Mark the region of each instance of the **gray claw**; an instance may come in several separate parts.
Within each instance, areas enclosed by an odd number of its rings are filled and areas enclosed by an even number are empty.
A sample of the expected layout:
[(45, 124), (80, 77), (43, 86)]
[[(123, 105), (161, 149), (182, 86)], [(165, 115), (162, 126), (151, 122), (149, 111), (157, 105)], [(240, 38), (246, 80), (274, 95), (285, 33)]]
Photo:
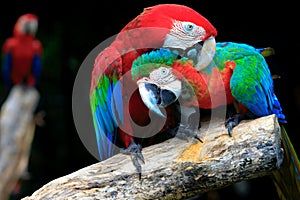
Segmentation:
[(178, 131), (176, 135), (178, 138), (188, 140), (188, 137), (192, 137), (197, 139), (199, 141), (203, 143), (203, 142), (200, 138), (195, 132), (195, 131), (188, 127), (189, 126), (180, 125)]
[(233, 115), (234, 116), (228, 118), (225, 122), (225, 126), (227, 127), (229, 137), (230, 136), (232, 136), (232, 134), (231, 134), (234, 127), (238, 125), (242, 120), (246, 118), (247, 117), (243, 114), (239, 114), (240, 113)]
[(141, 179), (141, 175), (142, 169), (141, 164), (140, 165), (139, 160), (143, 162), (142, 163), (145, 163), (144, 158), (141, 152), (142, 148), (140, 144), (136, 144), (133, 140), (128, 147), (129, 148), (123, 149), (121, 149), (121, 153), (123, 153), (131, 156), (131, 159), (134, 165), (138, 172), (139, 176), (139, 180)]

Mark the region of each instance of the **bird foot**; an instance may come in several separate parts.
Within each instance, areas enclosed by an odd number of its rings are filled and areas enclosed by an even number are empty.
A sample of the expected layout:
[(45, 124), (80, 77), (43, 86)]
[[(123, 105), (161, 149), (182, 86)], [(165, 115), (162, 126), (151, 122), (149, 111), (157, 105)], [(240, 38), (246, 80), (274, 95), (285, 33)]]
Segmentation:
[(245, 117), (245, 115), (241, 114), (235, 114), (232, 116), (227, 118), (227, 120), (225, 122), (225, 127), (226, 127), (228, 131), (228, 134), (231, 138), (232, 134), (231, 135), (233, 128), (239, 124), (241, 120), (242, 121)]
[(141, 177), (142, 168), (140, 163), (139, 160), (144, 164), (145, 163), (144, 158), (141, 151), (142, 149), (141, 145), (140, 144), (136, 144), (133, 140), (128, 147), (129, 148), (123, 149), (121, 149), (121, 153), (128, 155), (130, 155), (132, 161), (134, 165), (138, 172), (139, 178), (140, 181)]
[(198, 135), (197, 136), (196, 130), (192, 130), (189, 126), (187, 126), (180, 124), (177, 131), (176, 136), (177, 137), (180, 139), (183, 139), (188, 141), (188, 137), (189, 139), (190, 137), (194, 138), (203, 143), (203, 142)]

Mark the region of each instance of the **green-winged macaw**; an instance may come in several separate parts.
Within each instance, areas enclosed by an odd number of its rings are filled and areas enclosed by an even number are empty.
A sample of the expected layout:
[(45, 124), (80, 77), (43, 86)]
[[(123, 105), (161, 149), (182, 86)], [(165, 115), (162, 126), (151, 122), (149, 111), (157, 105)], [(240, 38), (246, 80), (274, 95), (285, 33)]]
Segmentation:
[[(281, 123), (287, 122), (273, 90), (273, 84), (267, 64), (263, 57), (264, 50), (256, 49), (246, 44), (228, 43), (215, 43), (216, 30), (210, 22), (194, 10), (185, 6), (172, 4), (162, 4), (148, 8), (124, 27), (110, 46), (103, 50), (96, 58), (92, 75), (92, 80), (90, 92), (90, 101), (100, 157), (101, 161), (113, 155), (115, 146), (123, 148), (124, 152), (132, 154), (132, 161), (141, 176), (141, 168), (138, 159), (144, 162), (140, 147), (150, 144), (160, 136), (164, 137), (165, 133), (175, 131), (181, 122), (176, 115), (178, 111), (176, 103), (179, 98), (191, 106), (197, 106), (201, 108), (214, 108), (219, 106), (233, 103), (237, 104), (238, 114), (228, 119), (226, 123), (230, 135), (232, 130), (246, 114), (250, 117), (258, 117), (275, 113)], [(294, 194), (299, 194), (299, 181), (298, 177), (299, 161), (283, 127), (283, 139), (286, 152), (285, 163), (289, 164), (291, 183), (296, 185), (288, 190), (282, 188), (286, 185), (280, 178), (288, 175), (279, 175), (283, 169), (274, 173), (275, 180), (278, 192), (283, 199), (286, 194), (295, 188)], [(165, 122), (153, 136), (152, 128), (144, 129), (136, 128), (146, 126), (151, 122), (153, 113), (161, 120), (166, 118)], [(244, 87), (238, 81), (247, 82), (250, 87)], [(158, 64), (153, 65), (155, 56), (159, 58)], [(248, 76), (242, 76), (243, 68)], [(162, 113), (160, 107), (165, 107), (165, 113)], [(170, 49), (172, 53), (166, 53), (165, 49)], [(152, 51), (160, 48), (158, 52)], [(154, 124), (159, 123), (154, 119)]]
[[(147, 107), (155, 112), (159, 115), (161, 111), (155, 107), (162, 107), (166, 109), (175, 102), (180, 101), (183, 106), (188, 106), (206, 109), (212, 109), (224, 105), (236, 104), (237, 114), (229, 117), (225, 123), (228, 129), (229, 136), (234, 127), (238, 125), (241, 120), (247, 118), (255, 118), (275, 114), (281, 125), (282, 141), (285, 154), (283, 162), (280, 168), (272, 173), (272, 177), (280, 198), (283, 199), (300, 199), (300, 167), (298, 157), (288, 136), (283, 124), (287, 122), (279, 102), (274, 92), (273, 81), (268, 65), (264, 57), (270, 54), (270, 48), (257, 49), (249, 45), (240, 43), (228, 42), (216, 42), (216, 50), (212, 60), (204, 68), (198, 68), (193, 59), (178, 54), (178, 52), (171, 49), (161, 49), (146, 53), (140, 56), (133, 62), (132, 69), (132, 77), (138, 85), (141, 97)], [(163, 100), (167, 98), (167, 103)]]
[[(114, 154), (117, 148), (121, 148), (124, 153), (132, 154), (132, 161), (138, 172), (141, 177), (141, 166), (139, 161), (145, 162), (141, 152), (141, 148), (167, 137), (163, 132), (174, 130), (178, 127), (179, 121), (175, 116), (171, 114), (174, 110), (171, 105), (167, 108), (167, 112), (171, 112), (166, 120), (164, 115), (152, 117), (154, 112), (150, 112), (148, 107), (146, 106), (141, 98), (136, 82), (132, 80), (130, 71), (131, 71), (132, 62), (139, 56), (147, 52), (160, 48), (172, 48), (180, 53), (186, 53), (193, 58), (198, 69), (210, 63), (215, 50), (215, 42), (214, 38), (217, 34), (216, 30), (208, 20), (194, 10), (184, 5), (170, 4), (160, 4), (151, 7), (145, 8), (142, 13), (127, 24), (116, 37), (112, 43), (97, 55), (93, 67), (90, 91), (90, 103), (98, 148), (100, 161), (106, 159)], [(167, 121), (162, 124), (163, 119)], [(148, 127), (150, 121), (152, 126)], [(156, 106), (150, 109), (157, 109)], [(192, 48), (191, 52), (188, 48)]]
[(2, 66), (4, 82), (5, 85), (8, 90), (15, 84), (25, 84), (29, 86), (37, 86), (41, 72), (42, 66), (42, 59), (43, 47), (41, 42), (35, 37), (38, 27), (38, 15), (27, 13), (20, 16), (17, 20), (14, 27), (13, 32), (13, 36), (5, 40), (5, 41), (2, 47)]

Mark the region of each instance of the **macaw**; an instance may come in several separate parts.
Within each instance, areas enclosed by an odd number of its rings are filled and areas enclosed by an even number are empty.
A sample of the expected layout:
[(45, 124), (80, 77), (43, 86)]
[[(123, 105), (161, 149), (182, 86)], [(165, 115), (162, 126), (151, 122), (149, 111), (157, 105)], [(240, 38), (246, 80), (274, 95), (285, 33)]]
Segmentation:
[(42, 56), (43, 50), (42, 43), (35, 37), (38, 27), (38, 16), (34, 14), (28, 13), (20, 16), (17, 20), (14, 26), (13, 32), (13, 36), (5, 40), (2, 49), (2, 53), (3, 67), (2, 65), (4, 83), (8, 91), (13, 85), (18, 84), (25, 84), (29, 86), (37, 86), (41, 72), (42, 66)]
[[(169, 112), (167, 119), (162, 113), (158, 116), (154, 116), (155, 112), (150, 111), (148, 107), (144, 104), (138, 91), (136, 82), (132, 80), (130, 71), (133, 61), (142, 54), (162, 47), (167, 48), (172, 48), (179, 52), (187, 52), (191, 57), (196, 58), (195, 62), (198, 68), (201, 68), (211, 61), (211, 55), (214, 55), (215, 47), (215, 42), (214, 38), (217, 34), (216, 30), (208, 20), (191, 8), (183, 5), (173, 4), (160, 4), (146, 8), (136, 17), (127, 24), (116, 37), (112, 43), (98, 54), (95, 59), (91, 77), (90, 94), (90, 105), (99, 153), (99, 160), (104, 160), (110, 157), (120, 150), (124, 153), (131, 155), (132, 161), (138, 172), (139, 178), (141, 178), (141, 166), (140, 162), (144, 163), (144, 159), (141, 152), (142, 148), (155, 142), (168, 138), (168, 132), (174, 133), (179, 125), (179, 120), (176, 116), (171, 114), (176, 108), (169, 107), (166, 112)], [(192, 47), (191, 51), (187, 50)]]
[[(287, 121), (279, 101), (274, 91), (273, 80), (265, 58), (270, 54), (270, 48), (263, 48), (257, 49), (247, 44), (231, 42), (217, 42), (215, 54), (211, 62), (204, 68), (197, 68), (193, 60), (178, 54), (178, 52), (171, 49), (165, 49), (155, 50), (149, 53), (145, 53), (134, 60), (132, 67), (132, 77), (138, 85), (141, 97), (147, 107), (158, 114), (161, 114), (161, 109), (157, 109), (157, 107), (167, 108), (174, 103), (179, 100), (183, 106), (192, 106), (204, 109), (212, 109), (221, 106), (235, 104), (236, 110), (236, 114), (228, 117), (225, 123), (227, 127), (229, 136), (231, 136), (233, 128), (238, 125), (241, 120), (246, 119), (251, 119), (269, 115), (275, 114), (281, 126), (281, 136), (285, 155), (283, 160), (277, 162), (282, 164), (279, 169), (274, 171), (271, 176), (277, 189), (280, 199), (300, 199), (300, 167), (298, 157), (289, 138), (284, 126)], [(163, 99), (168, 99), (167, 104)]]

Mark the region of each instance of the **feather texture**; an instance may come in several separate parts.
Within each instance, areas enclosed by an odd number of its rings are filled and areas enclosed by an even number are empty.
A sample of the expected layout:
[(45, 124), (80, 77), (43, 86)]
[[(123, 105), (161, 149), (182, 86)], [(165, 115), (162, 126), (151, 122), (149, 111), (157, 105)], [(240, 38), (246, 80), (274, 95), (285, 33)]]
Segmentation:
[[(98, 86), (92, 93), (90, 99), (91, 111), (92, 111), (94, 127), (95, 127), (96, 137), (100, 159), (103, 160), (107, 158), (112, 156), (114, 152), (114, 145), (116, 142), (116, 136), (117, 138), (116, 129), (120, 124), (124, 123), (123, 105), (122, 98), (122, 91), (121, 86), (114, 76), (109, 78), (105, 74), (100, 78)], [(110, 81), (114, 79), (116, 81)]]
[(250, 112), (259, 117), (268, 115), (272, 114), (276, 114), (280, 122), (286, 122), (285, 117), (286, 116), (282, 113), (282, 109), (278, 100), (274, 92), (273, 80), (267, 63), (263, 55), (257, 50), (250, 45), (225, 42), (227, 43), (219, 43), (218, 46), (221, 47), (221, 55), (222, 59), (233, 61), (235, 65), (232, 75), (230, 79), (230, 87), (232, 94), (235, 99), (246, 107), (247, 107)]
[[(127, 148), (131, 141), (135, 140), (139, 140), (132, 129), (134, 123), (140, 126), (145, 126), (151, 121), (149, 117), (149, 110), (143, 103), (139, 94), (130, 90), (136, 88), (137, 84), (126, 74), (132, 70), (137, 70), (132, 66), (132, 62), (139, 56), (152, 50), (161, 48), (164, 44), (166, 37), (174, 26), (175, 21), (188, 22), (192, 22), (204, 30), (203, 40), (213, 36), (217, 35), (217, 31), (207, 19), (194, 10), (184, 5), (172, 4), (158, 4), (158, 5), (146, 8), (137, 16), (128, 23), (117, 35), (115, 39), (111, 44), (98, 54), (95, 60), (92, 74), (90, 92), (90, 103), (96, 135), (99, 152), (101, 161), (111, 156), (113, 151), (111, 143), (121, 148)], [(148, 70), (142, 69), (138, 73), (146, 74)], [(171, 39), (179, 40), (177, 36)], [(173, 121), (172, 117), (166, 121)], [(147, 135), (147, 130), (142, 134)], [(151, 60), (156, 56), (152, 55)]]

